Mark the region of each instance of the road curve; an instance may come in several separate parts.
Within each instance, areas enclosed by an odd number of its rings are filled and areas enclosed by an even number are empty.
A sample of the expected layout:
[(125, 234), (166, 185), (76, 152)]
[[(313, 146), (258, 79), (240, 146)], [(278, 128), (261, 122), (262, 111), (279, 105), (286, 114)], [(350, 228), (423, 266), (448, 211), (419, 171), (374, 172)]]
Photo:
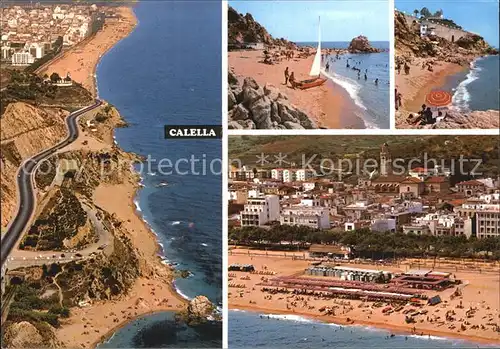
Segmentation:
[(38, 163), (52, 155), (57, 151), (65, 147), (75, 141), (78, 136), (79, 132), (77, 121), (80, 116), (85, 113), (102, 105), (102, 101), (96, 99), (94, 104), (76, 111), (72, 113), (66, 118), (66, 122), (68, 131), (68, 137), (56, 145), (39, 153), (23, 162), (20, 167), (17, 174), (17, 182), (19, 202), (18, 206), (18, 210), (15, 217), (11, 222), (1, 241), (0, 253), (1, 257), (1, 266), (3, 266), (13, 248), (23, 232), (31, 217), (35, 208), (35, 200), (32, 176), (33, 175)]

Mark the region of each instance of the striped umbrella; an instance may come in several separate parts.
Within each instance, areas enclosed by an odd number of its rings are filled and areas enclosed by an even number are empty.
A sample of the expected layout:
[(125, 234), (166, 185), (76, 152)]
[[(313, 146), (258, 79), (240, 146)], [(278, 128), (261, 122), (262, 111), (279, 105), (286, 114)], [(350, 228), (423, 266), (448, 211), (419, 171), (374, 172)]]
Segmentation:
[(433, 91), (426, 95), (426, 104), (431, 106), (438, 107), (443, 107), (448, 105), (452, 103), (452, 96), (449, 92), (443, 91)]

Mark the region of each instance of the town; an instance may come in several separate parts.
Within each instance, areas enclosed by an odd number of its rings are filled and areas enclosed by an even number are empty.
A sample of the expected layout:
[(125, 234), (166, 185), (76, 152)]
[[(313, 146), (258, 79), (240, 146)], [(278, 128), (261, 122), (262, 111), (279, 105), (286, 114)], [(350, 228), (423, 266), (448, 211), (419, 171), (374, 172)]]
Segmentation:
[(256, 169), (244, 167), (238, 169), (232, 168), (229, 174), (230, 184), (229, 190), (230, 212), (240, 211), (236, 218), (229, 223), (234, 226), (249, 227), (253, 226), (264, 227), (277, 223), (284, 225), (301, 225), (316, 229), (332, 229), (338, 231), (353, 231), (365, 228), (373, 232), (401, 232), (407, 234), (443, 236), (459, 236), (483, 238), (500, 236), (500, 216), (499, 205), (500, 195), (497, 178), (482, 178), (458, 182), (454, 186), (450, 186), (450, 170), (439, 165), (434, 168), (414, 167), (403, 175), (393, 174), (389, 144), (383, 144), (380, 153), (380, 167), (378, 171), (380, 175), (359, 179), (357, 185), (321, 178), (316, 178), (314, 169), (290, 168)]
[(91, 5), (77, 5), (67, 4), (55, 5), (36, 4), (38, 5), (12, 6), (5, 6), (1, 8), (2, 13), (1, 30), (1, 62), (15, 66), (28, 66), (41, 59), (53, 51), (71, 47), (84, 40), (100, 29), (103, 24), (103, 15), (95, 4)]

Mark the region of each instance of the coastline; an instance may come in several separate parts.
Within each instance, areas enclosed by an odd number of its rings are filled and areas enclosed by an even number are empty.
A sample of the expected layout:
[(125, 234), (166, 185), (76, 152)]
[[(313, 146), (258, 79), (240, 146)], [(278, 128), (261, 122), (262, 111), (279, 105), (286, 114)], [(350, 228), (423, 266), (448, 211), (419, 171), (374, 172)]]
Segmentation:
[(94, 97), (98, 96), (97, 90), (96, 73), (96, 69), (99, 62), (102, 57), (119, 42), (130, 35), (137, 25), (137, 19), (133, 10), (132, 6), (115, 7), (121, 16), (120, 20), (106, 22), (102, 29), (89, 38), (74, 46), (49, 62), (41, 69), (36, 72), (40, 75), (46, 74), (50, 75), (53, 72), (58, 72), (62, 77), (69, 73), (74, 81), (82, 84), (84, 88), (91, 92)]
[[(300, 253), (300, 259), (292, 258), (289, 253), (252, 250), (240, 248), (237, 253), (229, 253), (229, 264), (252, 264), (258, 273), (251, 273), (232, 271), (229, 276), (228, 308), (279, 314), (293, 314), (339, 324), (370, 326), (409, 334), (414, 326), (418, 334), (430, 335), (448, 338), (455, 338), (487, 344), (500, 344), (500, 334), (488, 323), (495, 323), (500, 313), (500, 300), (498, 296), (500, 281), (497, 266), (480, 273), (474, 268), (465, 266), (459, 269), (451, 264), (438, 265), (435, 270), (451, 272), (464, 283), (459, 296), (453, 296), (455, 287), (439, 291), (423, 291), (427, 297), (440, 296), (443, 302), (434, 306), (426, 304), (416, 307), (406, 304), (404, 310), (417, 309), (426, 310), (428, 314), (415, 317), (415, 323), (407, 324), (405, 320), (405, 313), (400, 310), (387, 313), (383, 312), (384, 307), (390, 306), (390, 302), (372, 302), (356, 299), (326, 298), (315, 295), (298, 295), (291, 292), (270, 292), (262, 289), (267, 285), (265, 280), (280, 277), (299, 277), (318, 278), (322, 280), (338, 280), (338, 278), (305, 275), (304, 270), (310, 267), (311, 260), (304, 259), (305, 254)], [(355, 267), (366, 269), (382, 269), (386, 271), (399, 273), (410, 269), (426, 267), (421, 264), (427, 261), (407, 259), (392, 265), (363, 264)], [(320, 309), (327, 307), (335, 310), (332, 315), (325, 315)], [(473, 316), (467, 316), (467, 309), (475, 309)], [(449, 319), (444, 315), (453, 311), (453, 319)], [(352, 263), (344, 262), (335, 263), (352, 267)]]
[[(399, 326), (370, 321), (356, 319), (349, 322), (345, 318), (322, 316), (284, 310), (282, 309), (263, 308), (254, 306), (233, 306), (229, 305), (229, 309), (233, 311), (239, 311), (248, 312), (256, 314), (277, 315), (291, 315), (298, 316), (323, 323), (329, 323), (344, 326), (358, 326), (369, 327), (384, 330), (402, 335), (419, 335), (411, 332), (412, 326)], [(468, 336), (440, 331), (425, 329), (424, 335), (420, 337), (425, 338), (428, 336), (438, 337), (446, 339), (454, 339), (486, 345), (498, 345), (498, 341), (489, 340), (482, 337)], [(422, 332), (417, 328), (417, 332)]]
[[(96, 301), (90, 306), (82, 308), (73, 307), (69, 318), (62, 322), (62, 326), (56, 330), (56, 338), (69, 347), (90, 346), (95, 347), (109, 338), (118, 330), (137, 318), (160, 312), (175, 311), (185, 308), (188, 301), (177, 292), (173, 283), (173, 269), (162, 262), (161, 253), (163, 252), (157, 236), (136, 208), (135, 200), (141, 187), (139, 175), (133, 168), (127, 168), (123, 182), (116, 184), (101, 184), (95, 190), (93, 199), (94, 203), (122, 221), (131, 240), (139, 259), (141, 274), (134, 284), (132, 288), (115, 300)], [(137, 21), (134, 11), (131, 7), (120, 7), (121, 14), (127, 17), (126, 24), (129, 30), (118, 32), (123, 35), (113, 35), (107, 38), (113, 42), (110, 46), (104, 47), (90, 39), (85, 45), (93, 45), (100, 49), (106, 48), (94, 54), (92, 62), (92, 79), (85, 80), (84, 87), (90, 88), (97, 97), (97, 77), (95, 73), (100, 59), (120, 41), (128, 36), (135, 28)], [(135, 155), (123, 151), (115, 141), (113, 135), (115, 129), (124, 120), (118, 114), (120, 121), (112, 125), (109, 137), (101, 143), (104, 147), (117, 147), (122, 158), (129, 159)], [(74, 56), (63, 55), (57, 61), (48, 65), (45, 69), (56, 66), (71, 66), (76, 61)], [(80, 144), (87, 136), (84, 132), (79, 132)], [(116, 34), (116, 27), (108, 28), (111, 34)], [(66, 54), (72, 53), (69, 49)], [(87, 72), (89, 66), (85, 66)], [(79, 142), (78, 138), (75, 143)]]

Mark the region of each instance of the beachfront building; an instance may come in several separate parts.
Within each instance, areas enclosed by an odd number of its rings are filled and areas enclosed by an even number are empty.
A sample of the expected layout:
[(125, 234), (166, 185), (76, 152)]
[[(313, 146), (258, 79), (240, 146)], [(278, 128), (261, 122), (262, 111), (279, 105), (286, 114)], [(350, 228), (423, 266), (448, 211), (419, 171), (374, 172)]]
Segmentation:
[(278, 221), (280, 218), (280, 212), (279, 197), (275, 195), (266, 195), (258, 193), (249, 192), (247, 202), (240, 214), (241, 227), (250, 226), (263, 226), (273, 221)]
[(13, 66), (27, 66), (33, 64), (35, 60), (35, 57), (29, 52), (17, 52), (12, 55), (12, 57), (11, 61)]
[(295, 206), (284, 208), (280, 216), (280, 223), (283, 225), (301, 225), (310, 227), (316, 229), (329, 229), (330, 227), (329, 210), (325, 208), (321, 207), (313, 207), (305, 205), (298, 205)]
[(477, 238), (500, 237), (500, 214), (499, 205), (493, 205), (490, 207), (477, 211), (476, 222), (476, 230)]

